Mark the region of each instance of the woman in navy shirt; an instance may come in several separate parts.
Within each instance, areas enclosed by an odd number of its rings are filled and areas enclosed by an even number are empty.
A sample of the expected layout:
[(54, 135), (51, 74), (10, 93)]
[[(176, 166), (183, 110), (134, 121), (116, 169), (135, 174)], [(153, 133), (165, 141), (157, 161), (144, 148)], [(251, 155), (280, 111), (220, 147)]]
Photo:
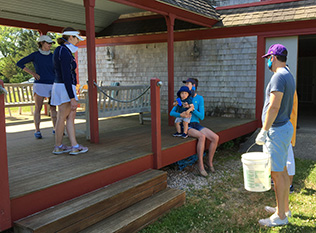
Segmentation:
[[(75, 59), (72, 54), (77, 52), (78, 48), (76, 45), (78, 42), (84, 40), (80, 36), (78, 31), (70, 27), (68, 27), (63, 30), (62, 37), (56, 41), (61, 45), (55, 49), (53, 59), (56, 76), (53, 86), (52, 95), (52, 104), (58, 105), (58, 112), (56, 125), (55, 142), (55, 146), (53, 152), (55, 154), (69, 153), (71, 155), (88, 152), (88, 148), (78, 144), (75, 135), (75, 124), (74, 124), (78, 102), (78, 98), (76, 94), (76, 86), (77, 82), (75, 70), (77, 66)], [(71, 145), (71, 147), (62, 144), (65, 123), (66, 121), (66, 128)]]
[[(39, 139), (43, 138), (40, 131), (41, 111), (43, 103), (45, 97), (51, 97), (51, 93), (54, 80), (55, 76), (52, 57), (53, 55), (50, 50), (52, 43), (56, 43), (47, 35), (43, 35), (39, 37), (38, 42), (39, 50), (23, 58), (17, 62), (17, 66), (21, 68), (24, 71), (32, 75), (35, 79), (33, 86), (34, 98), (35, 102), (34, 121), (36, 131), (35, 132), (35, 138)], [(55, 128), (56, 120), (56, 107), (51, 104), (50, 108), (53, 125)], [(32, 62), (34, 66), (36, 72), (33, 71), (26, 67), (25, 64), (29, 63)]]

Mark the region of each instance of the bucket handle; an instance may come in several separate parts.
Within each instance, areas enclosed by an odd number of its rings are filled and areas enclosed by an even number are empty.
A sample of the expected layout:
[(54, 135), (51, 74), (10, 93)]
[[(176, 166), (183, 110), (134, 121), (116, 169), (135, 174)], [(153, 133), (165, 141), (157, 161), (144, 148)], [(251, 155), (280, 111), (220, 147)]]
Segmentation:
[[(255, 145), (256, 145), (256, 143), (254, 143), (247, 149), (247, 151), (246, 151), (247, 154), (251, 148)], [(267, 167), (269, 164), (270, 163), (271, 157), (269, 155), (267, 164), (264, 166)], [(266, 145), (264, 144), (263, 146), (265, 146), (266, 148), (267, 149)], [(268, 150), (267, 150), (268, 151)]]
[[(254, 143), (247, 149), (247, 151), (246, 151), (247, 154), (251, 148), (252, 148), (253, 146), (256, 145), (256, 143)], [(265, 146), (266, 148), (267, 149), (266, 145), (264, 144), (263, 146)], [(268, 151), (268, 150), (267, 151)]]

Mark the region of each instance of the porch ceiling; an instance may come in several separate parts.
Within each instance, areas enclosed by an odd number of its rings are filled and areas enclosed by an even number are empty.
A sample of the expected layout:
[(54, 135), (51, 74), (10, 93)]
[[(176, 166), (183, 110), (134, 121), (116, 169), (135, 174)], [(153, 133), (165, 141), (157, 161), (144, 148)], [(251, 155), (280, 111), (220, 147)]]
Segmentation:
[[(43, 24), (63, 28), (69, 26), (71, 26), (79, 30), (86, 31), (85, 20), (85, 15), (84, 0), (25, 0), (0, 0), (0, 24), (7, 24), (5, 20), (6, 19), (30, 23), (37, 24)], [(143, 10), (133, 7), (106, 0), (96, 0), (95, 5), (95, 31), (98, 32), (105, 28), (118, 18), (122, 14), (133, 13), (143, 11)]]
[[(45, 28), (50, 31), (61, 31), (63, 27), (71, 26), (83, 32), (86, 30), (85, 19), (85, 13), (84, 0), (22, 0), (0, 0), (0, 25), (13, 26), (34, 29), (41, 29)], [(200, 21), (203, 25), (207, 24), (211, 25), (218, 21), (217, 14), (212, 6), (208, 5), (203, 7), (203, 11), (197, 11), (196, 8), (197, 4), (205, 2), (205, 0), (195, 0), (195, 7), (183, 5), (179, 6), (172, 3), (167, 4), (154, 0), (140, 1), (136, 0), (95, 0), (95, 32), (97, 33), (108, 27), (110, 25), (122, 15), (143, 12), (149, 10), (158, 13), (181, 15), (182, 18), (184, 14), (188, 14), (188, 21), (193, 16), (197, 16), (196, 20), (197, 24)], [(182, 0), (184, 3), (188, 0)]]

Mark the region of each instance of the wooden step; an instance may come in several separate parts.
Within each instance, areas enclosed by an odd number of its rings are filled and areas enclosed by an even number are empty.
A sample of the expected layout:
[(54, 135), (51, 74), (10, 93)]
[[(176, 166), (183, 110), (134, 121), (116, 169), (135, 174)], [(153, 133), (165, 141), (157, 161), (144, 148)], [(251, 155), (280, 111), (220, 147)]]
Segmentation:
[(136, 232), (153, 222), (158, 218), (170, 210), (171, 208), (178, 207), (184, 204), (185, 200), (185, 192), (181, 190), (168, 188), (164, 190), (157, 193), (152, 196), (137, 203), (111, 216), (96, 224), (91, 226), (80, 232), (81, 233), (131, 233)]
[(150, 169), (140, 173), (97, 190), (39, 212), (25, 218), (19, 220), (14, 223), (14, 233), (29, 233), (33, 232), (38, 233), (43, 232), (47, 233), (52, 232), (77, 232), (122, 210), (137, 202), (149, 197), (158, 192), (165, 189), (167, 185), (167, 173), (162, 171)]

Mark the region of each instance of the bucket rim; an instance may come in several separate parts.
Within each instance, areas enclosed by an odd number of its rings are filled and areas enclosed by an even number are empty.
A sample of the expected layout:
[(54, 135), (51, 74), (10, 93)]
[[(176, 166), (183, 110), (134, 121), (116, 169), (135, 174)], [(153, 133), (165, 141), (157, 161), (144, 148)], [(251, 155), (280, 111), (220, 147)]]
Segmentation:
[[(248, 152), (243, 154), (242, 154), (241, 158), (242, 160), (253, 161), (259, 161), (266, 160), (271, 158), (271, 155), (267, 153), (261, 152)], [(259, 154), (261, 156), (252, 156), (255, 154)]]

